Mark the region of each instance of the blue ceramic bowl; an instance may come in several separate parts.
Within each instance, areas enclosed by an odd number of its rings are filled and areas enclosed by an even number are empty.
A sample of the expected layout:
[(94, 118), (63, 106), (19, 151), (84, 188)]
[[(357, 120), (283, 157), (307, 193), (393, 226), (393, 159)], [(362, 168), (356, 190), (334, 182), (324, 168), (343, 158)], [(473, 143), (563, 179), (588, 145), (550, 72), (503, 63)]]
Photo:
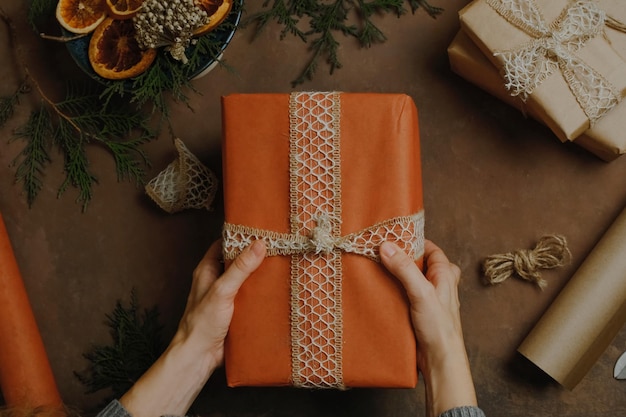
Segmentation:
[[(241, 20), (243, 0), (234, 0), (232, 9), (226, 19), (215, 29), (211, 32), (202, 36), (214, 36), (220, 46), (220, 51), (217, 57), (209, 56), (202, 57), (200, 63), (189, 74), (189, 80), (200, 78), (205, 75), (218, 65), (224, 51), (230, 42)], [(88, 52), (91, 34), (65, 43), (72, 58), (81, 69), (93, 79), (107, 85), (111, 80), (100, 77), (93, 69), (89, 60)], [(187, 48), (188, 57), (196, 46), (192, 45)], [(62, 29), (64, 36), (71, 37), (75, 35)], [(162, 49), (159, 53), (165, 53)]]

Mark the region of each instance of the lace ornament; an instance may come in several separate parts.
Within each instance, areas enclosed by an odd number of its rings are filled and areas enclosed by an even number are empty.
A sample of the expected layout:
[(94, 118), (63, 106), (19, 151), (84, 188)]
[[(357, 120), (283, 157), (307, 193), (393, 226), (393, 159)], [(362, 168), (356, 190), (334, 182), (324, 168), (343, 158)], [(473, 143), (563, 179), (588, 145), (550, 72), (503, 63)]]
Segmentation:
[(602, 33), (606, 15), (592, 0), (583, 0), (571, 1), (555, 21), (547, 25), (535, 0), (486, 0), (487, 3), (507, 21), (534, 39), (516, 49), (493, 54), (503, 58), (505, 85), (514, 97), (518, 95), (525, 101), (538, 85), (556, 70), (560, 70), (572, 93), (592, 125), (620, 101), (621, 97), (614, 87), (599, 73), (575, 55), (576, 51), (583, 47), (587, 41)]
[(393, 218), (341, 237), (340, 106), (340, 93), (291, 93), (290, 100), (290, 233), (283, 233), (226, 223), (223, 232), (224, 259), (233, 259), (254, 240), (262, 239), (266, 242), (268, 256), (286, 255), (291, 257), (291, 348), (292, 382), (294, 386), (309, 388), (344, 388), (342, 365), (343, 324), (342, 313), (342, 266), (341, 257), (343, 252), (354, 253), (379, 261), (378, 247), (385, 240), (395, 241), (416, 260), (423, 254), (424, 240), (424, 211), (412, 215)]
[(195, 155), (191, 153), (181, 140), (176, 137), (175, 144), (179, 157), (171, 163), (146, 185), (145, 189), (147, 194), (164, 210), (169, 213), (175, 213), (189, 208), (200, 209), (209, 209), (214, 199), (217, 189), (218, 181), (214, 173), (201, 163)]

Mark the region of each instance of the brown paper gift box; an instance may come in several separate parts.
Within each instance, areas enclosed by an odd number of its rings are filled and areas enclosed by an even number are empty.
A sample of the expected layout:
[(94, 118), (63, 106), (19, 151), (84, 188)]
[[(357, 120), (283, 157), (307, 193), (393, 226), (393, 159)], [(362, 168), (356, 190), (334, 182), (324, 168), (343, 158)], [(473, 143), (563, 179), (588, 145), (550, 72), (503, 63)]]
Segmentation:
[[(481, 51), (461, 29), (455, 37), (448, 48), (448, 52), (451, 68), (454, 72), (473, 84), (499, 99), (507, 104), (512, 106), (542, 123), (542, 113), (533, 102), (524, 103), (519, 97), (511, 96), (504, 86), (504, 82), (498, 71)], [(626, 101), (622, 101), (592, 128), (588, 130), (583, 134), (574, 139), (574, 143), (584, 148), (605, 161), (611, 161), (618, 157), (626, 152), (626, 135), (622, 134), (626, 126)], [(626, 39), (626, 34), (622, 36)]]
[[(498, 70), (503, 68), (503, 58), (498, 53), (514, 50), (527, 45), (533, 40), (531, 36), (510, 23), (491, 7), (486, 0), (475, 0), (459, 12), (461, 26), (466, 33)], [(528, 104), (541, 114), (537, 115), (562, 141), (573, 140), (592, 127), (587, 116), (572, 93), (560, 71), (557, 69), (540, 83), (528, 97)], [(573, 53), (577, 57), (604, 77), (613, 87), (619, 97), (626, 95), (626, 62), (616, 51), (608, 39), (600, 34), (585, 42), (583, 47)], [(558, 18), (565, 8), (572, 3), (568, 0), (534, 0), (544, 18), (545, 23), (549, 25)]]
[[(340, 97), (341, 197), (341, 234), (345, 235), (390, 218), (421, 212), (423, 205), (417, 111), (410, 97), (404, 95), (341, 93)], [(223, 97), (223, 158), (225, 221), (283, 233), (290, 232), (290, 141), (289, 94), (236, 94)], [(401, 285), (381, 264), (359, 255), (343, 253), (341, 257), (343, 275), (341, 291), (342, 321), (341, 366), (343, 387), (413, 387), (417, 384), (416, 345), (410, 321), (408, 301)], [(292, 340), (290, 322), (290, 256), (270, 256), (243, 285), (236, 298), (234, 315), (226, 342), (225, 367), (229, 386), (288, 386), (294, 383), (291, 352)]]

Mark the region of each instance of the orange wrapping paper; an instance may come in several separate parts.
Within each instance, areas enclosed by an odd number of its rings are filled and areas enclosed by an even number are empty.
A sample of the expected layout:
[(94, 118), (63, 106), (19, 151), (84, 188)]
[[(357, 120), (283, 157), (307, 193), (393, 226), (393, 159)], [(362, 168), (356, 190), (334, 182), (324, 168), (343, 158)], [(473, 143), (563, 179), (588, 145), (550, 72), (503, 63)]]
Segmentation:
[[(383, 94), (341, 94), (341, 148), (342, 236), (390, 218), (419, 212), (423, 207), (417, 111), (411, 99), (406, 95)], [(289, 167), (289, 94), (284, 94), (229, 95), (222, 99), (223, 115), (223, 157), (225, 221), (285, 233), (290, 232)], [(346, 387), (413, 387), (417, 384), (416, 348), (406, 295), (400, 283), (379, 264), (360, 255), (342, 254), (343, 353), (342, 357), (343, 381)], [(267, 259), (242, 287), (236, 299), (234, 316), (226, 342), (226, 373), (229, 386), (286, 386), (292, 384), (290, 319), (290, 256), (274, 256)]]
[(62, 403), (43, 343), (31, 307), (2, 217), (0, 214), (0, 385), (7, 407), (33, 408), (42, 406), (59, 407)]

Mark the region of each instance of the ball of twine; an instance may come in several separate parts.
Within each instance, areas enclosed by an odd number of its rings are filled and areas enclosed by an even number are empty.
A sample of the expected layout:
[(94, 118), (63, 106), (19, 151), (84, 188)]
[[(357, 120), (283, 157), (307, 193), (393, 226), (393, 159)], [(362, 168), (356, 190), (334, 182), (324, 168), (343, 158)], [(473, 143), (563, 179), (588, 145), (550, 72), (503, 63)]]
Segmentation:
[(554, 268), (562, 266), (569, 262), (571, 258), (571, 254), (568, 248), (566, 238), (560, 235), (547, 235), (542, 237), (534, 248), (530, 250), (526, 249), (517, 250), (512, 252), (492, 255), (486, 258), (483, 263), (483, 271), (487, 283), (492, 284), (498, 284), (513, 276), (529, 281), (537, 285), (540, 289), (544, 289), (547, 285), (547, 281), (541, 277), (541, 270)]

